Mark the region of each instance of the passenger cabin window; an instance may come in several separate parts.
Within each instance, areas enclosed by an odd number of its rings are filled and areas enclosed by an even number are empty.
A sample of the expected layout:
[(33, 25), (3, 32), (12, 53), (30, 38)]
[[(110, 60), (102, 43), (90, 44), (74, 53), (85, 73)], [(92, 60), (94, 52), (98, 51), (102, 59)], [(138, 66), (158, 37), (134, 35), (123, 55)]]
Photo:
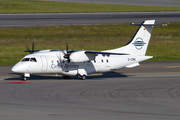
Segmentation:
[(29, 62), (27, 61), (33, 62), (37, 62), (36, 58), (24, 58), (23, 57), (22, 62)]

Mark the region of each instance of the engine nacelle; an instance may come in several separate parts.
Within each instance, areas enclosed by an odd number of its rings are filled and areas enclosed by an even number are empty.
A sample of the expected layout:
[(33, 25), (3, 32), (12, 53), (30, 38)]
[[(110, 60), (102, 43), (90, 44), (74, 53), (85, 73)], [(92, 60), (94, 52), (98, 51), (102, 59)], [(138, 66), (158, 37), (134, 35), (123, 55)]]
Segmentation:
[(95, 54), (89, 53), (85, 53), (85, 51), (79, 51), (77, 52), (73, 52), (70, 56), (70, 61), (73, 62), (83, 62), (95, 59)]

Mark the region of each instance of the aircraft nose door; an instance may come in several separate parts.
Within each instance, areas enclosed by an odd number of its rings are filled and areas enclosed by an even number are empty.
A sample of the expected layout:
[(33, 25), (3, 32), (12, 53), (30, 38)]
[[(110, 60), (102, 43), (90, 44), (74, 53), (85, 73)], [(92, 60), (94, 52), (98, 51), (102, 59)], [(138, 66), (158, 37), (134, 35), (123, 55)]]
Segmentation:
[(48, 66), (48, 64), (46, 56), (40, 56), (42, 61), (42, 69), (40, 70), (45, 71), (46, 71)]

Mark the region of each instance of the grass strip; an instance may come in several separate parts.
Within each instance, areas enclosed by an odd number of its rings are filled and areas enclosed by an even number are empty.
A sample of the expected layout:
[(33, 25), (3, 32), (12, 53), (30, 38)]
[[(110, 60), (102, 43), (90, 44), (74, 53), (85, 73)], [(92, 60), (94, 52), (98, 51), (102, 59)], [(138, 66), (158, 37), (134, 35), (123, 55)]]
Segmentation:
[[(28, 54), (23, 51), (27, 49), (27, 46), (31, 47), (32, 42), (35, 41), (35, 49), (65, 49), (65, 44), (69, 42), (69, 49), (80, 50), (84, 49), (87, 50), (99, 50), (97, 51), (112, 49), (120, 47), (125, 45), (132, 38), (136, 31), (138, 27), (136, 26), (132, 26), (128, 24), (122, 24), (118, 25), (114, 24), (115, 25), (86, 25), (78, 26), (80, 25), (70, 26), (63, 26), (41, 27), (19, 28), (0, 28), (0, 65), (10, 65), (14, 64), (24, 57), (24, 56)], [(180, 60), (180, 36), (178, 28), (180, 28), (180, 23), (169, 23), (167, 27), (154, 27), (150, 43), (147, 51), (147, 55), (151, 55), (155, 57), (150, 61), (163, 61)]]
[(45, 1), (29, 0), (0, 0), (0, 13), (79, 13), (84, 12), (82, 13), (93, 12), (148, 12), (167, 11), (180, 11), (180, 7), (171, 7), (153, 6), (146, 6), (128, 5), (110, 4), (98, 4), (84, 3), (80, 3), (62, 2)]

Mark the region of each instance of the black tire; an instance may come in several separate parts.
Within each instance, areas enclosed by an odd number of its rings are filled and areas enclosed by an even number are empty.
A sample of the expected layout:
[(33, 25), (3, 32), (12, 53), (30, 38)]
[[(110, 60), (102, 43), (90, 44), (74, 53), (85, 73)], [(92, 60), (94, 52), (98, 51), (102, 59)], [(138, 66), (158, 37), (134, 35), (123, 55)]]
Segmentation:
[(85, 80), (86, 78), (86, 76), (84, 75), (80, 77), (82, 78), (80, 79)]

